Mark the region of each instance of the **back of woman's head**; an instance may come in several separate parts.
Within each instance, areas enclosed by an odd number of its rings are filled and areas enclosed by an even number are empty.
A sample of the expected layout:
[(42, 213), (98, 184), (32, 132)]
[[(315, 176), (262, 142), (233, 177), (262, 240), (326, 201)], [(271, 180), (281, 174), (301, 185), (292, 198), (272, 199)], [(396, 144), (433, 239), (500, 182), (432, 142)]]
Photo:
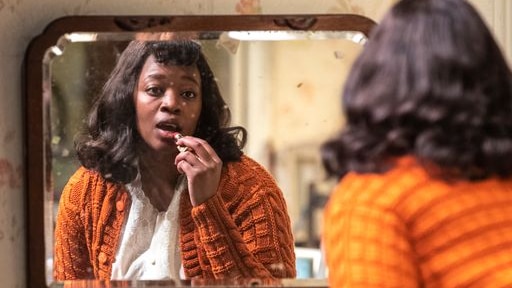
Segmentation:
[(349, 171), (376, 172), (387, 169), (395, 158), (404, 155), (413, 155), (425, 163), (440, 168), (443, 173), (451, 172), (449, 176), (476, 179), (484, 178), (492, 175), (509, 176), (512, 172), (512, 75), (501, 52), (492, 35), (475, 9), (464, 0), (402, 0), (395, 5), (372, 32), (366, 45), (354, 65), (345, 85), (343, 103), (347, 123), (339, 137), (325, 143), (322, 149), (324, 164), (330, 174), (340, 176)]
[(99, 171), (102, 175), (114, 181), (126, 183), (134, 179), (137, 172), (137, 154), (136, 143), (141, 140), (136, 128), (136, 115), (133, 95), (142, 69), (148, 57), (153, 55), (157, 62), (163, 65), (173, 65), (184, 66), (197, 65), (200, 74), (203, 105), (196, 132), (194, 136), (202, 138), (209, 142), (224, 162), (239, 160), (246, 135), (245, 130), (240, 127), (228, 127), (230, 120), (230, 112), (221, 95), (213, 73), (198, 43), (190, 40), (171, 40), (169, 41), (131, 41), (119, 58), (117, 63), (104, 86), (101, 93), (95, 100), (89, 115), (85, 134), (77, 140), (76, 148), (79, 159), (83, 166)]

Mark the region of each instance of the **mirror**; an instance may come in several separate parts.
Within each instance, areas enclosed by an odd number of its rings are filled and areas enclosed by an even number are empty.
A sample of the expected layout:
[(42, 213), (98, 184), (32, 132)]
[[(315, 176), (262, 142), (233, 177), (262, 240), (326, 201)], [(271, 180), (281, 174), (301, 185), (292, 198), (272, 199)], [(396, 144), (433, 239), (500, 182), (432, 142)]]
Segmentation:
[(232, 124), (245, 126), (249, 136), (244, 152), (266, 167), (275, 177), (285, 196), (287, 202), (297, 249), (298, 263), (299, 277), (311, 278), (325, 277), (320, 268), (318, 257), (321, 212), (333, 183), (326, 182), (320, 162), (319, 145), (336, 131), (342, 123), (339, 99), (345, 76), (365, 41), (374, 21), (358, 15), (302, 15), (296, 16), (260, 15), (256, 16), (204, 16), (134, 17), (80, 16), (59, 19), (49, 25), (45, 32), (32, 41), (26, 53), (25, 84), (27, 157), (28, 265), (28, 282), (30, 287), (47, 287), (52, 281), (53, 228), (59, 196), (66, 181), (79, 165), (74, 153), (73, 138), (82, 124), (92, 99), (101, 88), (122, 50), (131, 39), (155, 39), (172, 33), (194, 38), (200, 43), (215, 74), (223, 96), (232, 112)]

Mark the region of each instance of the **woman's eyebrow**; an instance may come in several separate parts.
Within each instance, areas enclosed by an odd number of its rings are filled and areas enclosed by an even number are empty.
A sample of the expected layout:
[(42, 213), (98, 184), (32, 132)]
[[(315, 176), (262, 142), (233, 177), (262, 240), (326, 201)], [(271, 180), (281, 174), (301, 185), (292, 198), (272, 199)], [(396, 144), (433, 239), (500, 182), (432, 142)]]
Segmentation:
[(161, 80), (166, 78), (166, 76), (164, 74), (160, 73), (152, 73), (147, 75), (143, 78), (146, 80), (147, 79), (154, 80), (152, 79), (157, 80)]
[(190, 81), (195, 83), (195, 84), (199, 86), (200, 84), (200, 83), (197, 78), (190, 75), (184, 75), (180, 78), (191, 80)]

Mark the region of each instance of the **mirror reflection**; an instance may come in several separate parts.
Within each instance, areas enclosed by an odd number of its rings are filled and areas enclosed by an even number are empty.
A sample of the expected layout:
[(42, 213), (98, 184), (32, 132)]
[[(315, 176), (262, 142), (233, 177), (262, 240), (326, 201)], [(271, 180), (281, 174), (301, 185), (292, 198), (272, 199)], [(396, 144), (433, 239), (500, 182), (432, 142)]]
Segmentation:
[[(275, 179), (283, 194), (287, 206), (296, 257), (297, 278), (325, 278), (320, 251), (321, 212), (333, 183), (327, 182), (320, 161), (318, 148), (321, 143), (335, 133), (343, 121), (340, 115), (339, 95), (346, 75), (352, 62), (366, 40), (362, 33), (349, 31), (340, 32), (326, 31), (305, 32), (299, 31), (250, 31), (234, 31), (193, 36), (202, 48), (214, 75), (221, 94), (232, 112), (231, 125), (246, 127), (248, 137), (243, 152), (263, 166)], [(74, 147), (78, 132), (82, 129), (93, 99), (100, 91), (123, 50), (132, 39), (151, 40), (169, 37), (168, 33), (75, 33), (64, 35), (57, 45), (47, 51), (43, 70), (46, 107), (45, 117), (48, 178), (46, 190), (47, 208), (45, 215), (45, 242), (47, 254), (47, 277), (50, 283), (53, 278), (53, 260), (54, 230), (59, 200), (65, 184), (80, 165)], [(177, 32), (171, 37), (181, 37)]]

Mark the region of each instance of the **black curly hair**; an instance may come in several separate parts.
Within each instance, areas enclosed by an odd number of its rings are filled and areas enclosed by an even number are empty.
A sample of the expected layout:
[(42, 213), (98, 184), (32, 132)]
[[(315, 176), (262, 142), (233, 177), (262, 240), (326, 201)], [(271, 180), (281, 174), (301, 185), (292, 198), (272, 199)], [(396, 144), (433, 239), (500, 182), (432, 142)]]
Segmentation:
[(207, 62), (199, 44), (191, 40), (180, 39), (165, 41), (131, 41), (123, 52), (98, 97), (95, 101), (88, 116), (87, 126), (84, 133), (78, 139), (75, 145), (79, 160), (84, 167), (99, 171), (104, 177), (115, 182), (128, 183), (134, 179), (137, 173), (137, 155), (135, 145), (140, 138), (136, 126), (136, 116), (133, 95), (137, 82), (143, 66), (149, 56), (153, 55), (159, 63), (167, 65), (197, 65), (201, 78), (202, 99), (203, 103), (199, 120), (194, 136), (204, 139), (211, 145), (224, 163), (239, 161), (246, 141), (247, 133), (243, 127), (236, 126), (230, 127), (230, 111), (222, 97), (212, 71)]
[(339, 135), (323, 144), (321, 148), (323, 163), (329, 175), (341, 177), (349, 171), (378, 173), (391, 168), (398, 156), (413, 155), (436, 175), (448, 178), (476, 180), (493, 176), (506, 177), (512, 175), (512, 75), (504, 57), (487, 26), (474, 8), (464, 0), (403, 0), (394, 7), (371, 33), (368, 41), (352, 68), (343, 91), (343, 107), (347, 120), (346, 125)]

